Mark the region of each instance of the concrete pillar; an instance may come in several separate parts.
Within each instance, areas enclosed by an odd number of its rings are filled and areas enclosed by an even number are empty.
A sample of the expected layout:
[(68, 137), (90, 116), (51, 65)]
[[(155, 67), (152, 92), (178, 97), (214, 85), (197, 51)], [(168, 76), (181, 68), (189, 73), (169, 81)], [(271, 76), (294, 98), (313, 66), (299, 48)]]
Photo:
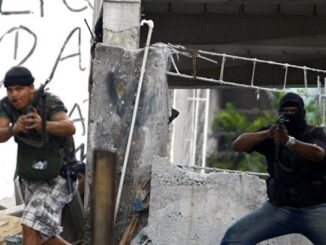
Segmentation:
[(94, 27), (96, 23), (96, 22), (99, 17), (101, 13), (103, 4), (103, 0), (95, 0), (94, 2), (93, 17), (93, 24), (92, 26)]
[[(91, 201), (89, 196), (92, 189), (93, 175), (92, 177), (93, 151), (96, 147), (103, 149), (112, 150), (117, 149), (116, 186), (118, 186), (121, 175), (121, 169), (125, 151), (133, 109), (137, 84), (139, 79), (141, 63), (143, 56), (143, 50), (138, 50), (140, 31), (140, 0), (100, 0), (95, 2), (94, 17), (94, 25), (99, 15), (103, 4), (103, 43), (96, 46), (95, 51), (95, 56), (92, 61), (92, 67), (90, 83), (90, 94), (87, 161), (88, 165), (87, 177), (88, 185), (85, 194), (86, 208), (88, 212)], [(149, 64), (146, 70), (139, 109), (134, 132), (134, 140), (131, 149), (124, 187), (121, 199), (121, 205), (115, 226), (115, 242), (118, 241), (128, 224), (131, 211), (132, 202), (135, 197), (135, 190), (141, 176), (149, 176), (149, 167), (145, 172), (141, 166), (145, 163), (149, 163), (153, 153), (162, 155), (166, 153), (167, 138), (163, 136), (167, 133), (166, 125), (168, 112), (165, 105), (167, 93), (166, 70), (167, 58), (164, 51), (160, 51), (151, 51), (149, 55)], [(86, 233), (91, 230), (89, 221), (86, 228)], [(160, 133), (160, 137), (155, 135)], [(128, 50), (137, 50), (133, 52)]]
[(140, 14), (141, 0), (105, 0), (103, 4), (103, 43), (108, 45), (120, 47), (133, 50), (139, 48), (139, 34), (140, 30), (139, 26), (140, 22)]
[[(121, 175), (122, 164), (125, 156), (127, 142), (134, 106), (136, 93), (140, 74), (140, 70), (144, 54), (144, 49), (131, 50), (99, 44), (95, 50), (95, 56), (93, 62), (93, 81), (90, 98), (88, 144), (87, 164), (93, 165), (93, 158), (92, 153), (95, 148), (108, 149), (117, 149), (116, 186), (118, 188)], [(121, 200), (115, 225), (115, 241), (119, 240), (131, 219), (132, 205), (135, 199), (137, 188), (143, 177), (150, 177), (152, 159), (156, 155), (167, 157), (168, 131), (168, 87), (166, 73), (168, 66), (168, 60), (169, 50), (162, 46), (149, 49), (147, 63), (134, 131)], [(88, 179), (92, 180), (91, 172)]]

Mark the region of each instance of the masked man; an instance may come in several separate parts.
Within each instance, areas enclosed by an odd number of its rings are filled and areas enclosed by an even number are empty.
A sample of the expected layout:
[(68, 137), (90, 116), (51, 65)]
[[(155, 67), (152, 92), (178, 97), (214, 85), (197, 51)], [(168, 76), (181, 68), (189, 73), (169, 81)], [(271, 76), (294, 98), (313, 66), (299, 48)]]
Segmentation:
[(75, 132), (75, 128), (72, 122), (66, 114), (67, 110), (61, 100), (57, 97), (47, 92), (37, 101), (35, 101), (35, 95), (37, 92), (34, 88), (34, 79), (31, 73), (27, 68), (20, 66), (14, 66), (5, 74), (4, 85), (7, 91), (7, 96), (0, 101), (0, 142), (5, 142), (13, 136), (18, 146), (16, 173), (20, 180), (24, 197), (25, 209), (22, 216), (23, 238), (23, 244), (27, 245), (48, 244), (70, 244), (58, 236), (62, 230), (60, 225), (61, 221), (61, 212), (66, 203), (71, 201), (73, 193), (68, 191), (66, 179), (59, 175), (63, 167), (68, 160), (73, 149), (73, 141), (72, 136)]
[(270, 176), (267, 180), (267, 192), (269, 200), (260, 208), (239, 220), (229, 228), (225, 234), (221, 244), (255, 244), (268, 239), (292, 233), (299, 233), (305, 236), (314, 244), (326, 244), (326, 188), (324, 179), (326, 166), (325, 156), (326, 146), (326, 136), (323, 128), (314, 127), (306, 124), (304, 103), (301, 97), (294, 93), (288, 93), (281, 98), (279, 106), (279, 112), (282, 116), (282, 123), (265, 127), (256, 132), (245, 133), (241, 135), (233, 142), (233, 146), (236, 151), (247, 152), (257, 151), (265, 156), (267, 163), (267, 169)]

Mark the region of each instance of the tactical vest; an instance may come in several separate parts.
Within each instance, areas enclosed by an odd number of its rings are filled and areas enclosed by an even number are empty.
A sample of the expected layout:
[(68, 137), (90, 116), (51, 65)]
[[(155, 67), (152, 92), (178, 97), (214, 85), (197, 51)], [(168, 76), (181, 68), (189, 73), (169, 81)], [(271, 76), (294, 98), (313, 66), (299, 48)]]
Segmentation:
[[(72, 137), (61, 137), (50, 135), (44, 131), (42, 132), (32, 131), (26, 135), (21, 134), (13, 136), (18, 145), (17, 159), (16, 174), (25, 179), (32, 181), (42, 181), (52, 179), (59, 175), (60, 170), (65, 163), (66, 156), (74, 147)], [(6, 114), (12, 123), (14, 124), (22, 113), (16, 110), (9, 102), (6, 98), (1, 101), (1, 108)], [(40, 103), (36, 109), (41, 116), (43, 120), (49, 120), (48, 110), (50, 105)], [(47, 99), (52, 95), (46, 93)]]
[[(293, 154), (289, 148), (280, 146), (278, 150), (278, 155), (275, 157), (273, 166), (270, 172), (271, 175), (267, 181), (267, 193), (271, 202), (275, 204), (297, 207), (301, 207), (314, 205), (326, 202), (325, 162), (317, 163), (310, 162)], [(310, 138), (309, 134), (313, 134), (314, 127), (309, 127), (303, 136)]]

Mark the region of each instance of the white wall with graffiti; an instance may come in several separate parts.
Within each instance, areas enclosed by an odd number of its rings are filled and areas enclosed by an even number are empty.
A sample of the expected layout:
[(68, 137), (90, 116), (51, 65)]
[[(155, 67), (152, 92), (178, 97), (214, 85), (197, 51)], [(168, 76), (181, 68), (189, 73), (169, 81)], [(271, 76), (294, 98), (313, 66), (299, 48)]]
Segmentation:
[[(81, 160), (85, 159), (86, 147), (88, 108), (88, 82), (90, 58), (90, 48), (91, 36), (86, 24), (85, 19), (91, 27), (92, 25), (93, 0), (64, 0), (60, 1), (46, 0), (0, 0), (0, 80), (2, 80), (7, 70), (14, 65), (23, 65), (31, 70), (35, 78), (36, 87), (45, 82), (50, 75), (57, 59), (60, 59), (52, 80), (47, 87), (49, 91), (59, 96), (64, 102), (69, 112), (70, 117), (74, 120), (77, 130), (74, 136), (77, 150), (77, 158)], [(12, 140), (0, 144), (0, 199), (13, 196), (14, 189), (13, 179), (16, 161), (16, 143)], [(0, 92), (1, 99), (7, 93), (1, 83)]]

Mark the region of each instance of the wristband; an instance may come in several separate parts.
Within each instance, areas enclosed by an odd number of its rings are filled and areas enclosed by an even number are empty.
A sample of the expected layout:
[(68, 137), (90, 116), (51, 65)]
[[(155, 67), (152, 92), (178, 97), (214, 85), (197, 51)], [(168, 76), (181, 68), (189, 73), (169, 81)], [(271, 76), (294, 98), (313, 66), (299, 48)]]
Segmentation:
[(290, 136), (288, 136), (288, 139), (286, 143), (285, 144), (286, 147), (290, 147), (294, 145), (296, 140), (294, 137)]
[(14, 136), (14, 128), (13, 130), (14, 124), (8, 127), (8, 128), (11, 135)]

